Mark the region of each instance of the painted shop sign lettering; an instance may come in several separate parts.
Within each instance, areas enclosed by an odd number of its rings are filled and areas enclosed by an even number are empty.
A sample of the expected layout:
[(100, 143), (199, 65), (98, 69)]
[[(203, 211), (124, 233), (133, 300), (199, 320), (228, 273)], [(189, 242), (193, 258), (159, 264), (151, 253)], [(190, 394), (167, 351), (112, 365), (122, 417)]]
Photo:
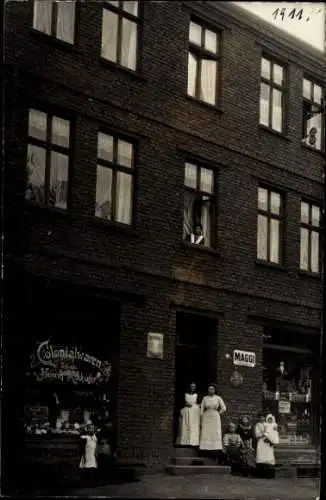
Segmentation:
[(237, 366), (255, 367), (256, 363), (256, 356), (254, 352), (250, 352), (239, 350), (234, 350), (233, 353), (233, 364)]
[(38, 382), (47, 381), (54, 381), (69, 382), (75, 384), (83, 384), (90, 385), (107, 383), (111, 377), (112, 365), (107, 361), (103, 361), (92, 355), (81, 350), (75, 346), (64, 346), (51, 344), (49, 338), (48, 340), (40, 342), (36, 349), (35, 354), (32, 354), (30, 360), (30, 372), (26, 375), (33, 376)]

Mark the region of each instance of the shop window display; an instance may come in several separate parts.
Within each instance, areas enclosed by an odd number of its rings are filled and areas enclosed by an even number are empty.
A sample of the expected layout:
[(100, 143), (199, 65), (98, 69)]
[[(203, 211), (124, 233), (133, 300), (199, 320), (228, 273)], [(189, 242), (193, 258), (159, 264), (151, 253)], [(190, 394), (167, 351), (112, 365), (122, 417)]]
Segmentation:
[(272, 412), (276, 416), (279, 429), (280, 443), (287, 444), (311, 444), (312, 438), (312, 360), (308, 353), (302, 353), (265, 348), (263, 357), (264, 375), (262, 391), (263, 395), (263, 408), (266, 413)]
[[(89, 424), (93, 424), (97, 433), (100, 447), (104, 449), (107, 454), (114, 455), (114, 404), (112, 380), (112, 365), (110, 361), (103, 359), (98, 348), (95, 352), (90, 345), (72, 344), (48, 339), (35, 343), (26, 366), (26, 383), (25, 387), (23, 421), (26, 447), (33, 454), (41, 455), (44, 460), (55, 460), (59, 447), (61, 455), (69, 455), (71, 447), (57, 444), (77, 438), (77, 444)], [(71, 454), (77, 454), (75, 449)], [(76, 464), (79, 457), (75, 457)]]

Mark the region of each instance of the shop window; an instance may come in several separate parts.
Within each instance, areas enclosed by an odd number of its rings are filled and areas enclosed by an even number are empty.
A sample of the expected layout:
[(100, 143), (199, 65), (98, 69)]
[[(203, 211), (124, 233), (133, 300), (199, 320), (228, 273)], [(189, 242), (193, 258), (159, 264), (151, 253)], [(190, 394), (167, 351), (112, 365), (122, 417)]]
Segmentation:
[(107, 0), (104, 4), (102, 15), (102, 41), (101, 56), (105, 59), (126, 68), (130, 70), (136, 71), (137, 67), (138, 44), (139, 26), (139, 2), (135, 1)]
[(100, 218), (110, 220), (129, 225), (132, 223), (133, 187), (133, 182), (135, 159), (135, 145), (131, 142), (123, 138), (102, 133), (98, 133), (98, 140), (97, 182), (96, 187), (96, 202), (95, 215)]
[(302, 142), (310, 147), (319, 151), (323, 149), (324, 125), (325, 127), (323, 112), (324, 92), (322, 86), (307, 78), (303, 78), (303, 93), (302, 116)]
[(49, 206), (63, 209), (67, 209), (69, 165), (71, 154), (71, 125), (70, 121), (54, 115), (48, 114), (35, 109), (29, 109), (27, 159), (27, 172), (28, 176), (25, 194), (26, 200), (40, 204), (45, 204)]
[(257, 259), (263, 261), (277, 264), (281, 264), (282, 235), (283, 223), (283, 202), (281, 194), (275, 191), (262, 187), (258, 187), (258, 209), (257, 232)]
[(206, 103), (213, 105), (217, 105), (218, 95), (218, 85), (220, 69), (221, 49), (221, 34), (215, 30), (211, 30), (192, 20), (191, 19), (189, 27), (189, 41), (188, 64), (188, 95)]
[(321, 210), (319, 206), (303, 201), (301, 203), (301, 217), (300, 240), (300, 268), (303, 270), (314, 273), (320, 273), (320, 248), (321, 214)]
[(202, 245), (208, 247), (213, 246), (215, 223), (215, 195), (215, 182), (213, 170), (194, 163), (186, 162), (185, 166), (184, 189), (183, 236), (184, 240), (195, 245)]
[(66, 1), (40, 0), (34, 0), (33, 24), (33, 28), (41, 32), (70, 44), (74, 44), (75, 28), (75, 18), (76, 2), (73, 0)]
[(263, 55), (261, 62), (260, 107), (260, 124), (271, 129), (281, 133), (284, 131), (284, 127), (285, 95), (286, 91), (285, 82), (285, 70), (284, 66)]
[(310, 444), (313, 439), (314, 417), (315, 413), (314, 402), (313, 382), (316, 375), (313, 365), (313, 353), (305, 347), (297, 347), (293, 345), (275, 345), (265, 341), (263, 351), (263, 385), (262, 389), (263, 399), (263, 409), (266, 414), (271, 412), (275, 415), (279, 427), (280, 443), (289, 444)]

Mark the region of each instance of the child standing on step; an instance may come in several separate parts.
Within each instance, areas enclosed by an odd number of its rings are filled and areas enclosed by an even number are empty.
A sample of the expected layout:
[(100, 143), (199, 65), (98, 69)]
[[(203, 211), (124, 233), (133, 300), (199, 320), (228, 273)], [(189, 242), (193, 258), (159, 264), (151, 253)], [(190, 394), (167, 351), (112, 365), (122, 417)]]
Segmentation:
[(243, 444), (242, 440), (240, 436), (237, 432), (237, 425), (231, 422), (228, 428), (228, 432), (224, 435), (223, 440), (224, 451), (226, 459), (226, 464), (231, 466), (231, 471), (233, 474), (241, 472), (241, 453), (243, 448)]

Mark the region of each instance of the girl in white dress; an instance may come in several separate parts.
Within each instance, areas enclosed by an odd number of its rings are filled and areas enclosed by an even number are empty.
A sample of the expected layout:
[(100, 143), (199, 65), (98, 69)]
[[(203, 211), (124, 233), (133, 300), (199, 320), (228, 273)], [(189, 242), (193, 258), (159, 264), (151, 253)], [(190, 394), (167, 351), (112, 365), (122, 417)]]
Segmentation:
[(81, 435), (81, 439), (85, 440), (85, 445), (83, 454), (79, 465), (80, 469), (84, 470), (84, 477), (87, 483), (93, 483), (95, 479), (95, 473), (98, 466), (97, 461), (97, 438), (95, 434), (95, 428), (93, 424), (87, 426), (85, 435)]
[(265, 419), (262, 414), (260, 420), (255, 427), (255, 435), (257, 440), (256, 463), (261, 476), (272, 478), (274, 475), (275, 460), (274, 447), (279, 441), (279, 437), (275, 420), (275, 418), (271, 413)]
[(191, 446), (195, 447), (199, 446), (200, 418), (200, 408), (198, 404), (198, 395), (196, 391), (196, 383), (191, 383), (189, 388), (189, 392), (185, 394), (185, 407), (181, 409), (180, 420), (180, 426), (178, 443), (182, 446)]
[(226, 407), (221, 397), (217, 396), (215, 387), (212, 383), (208, 388), (208, 395), (203, 398), (201, 405), (201, 432), (199, 449), (205, 451), (213, 452), (216, 454), (222, 450), (222, 439), (221, 420), (220, 415), (226, 411)]

